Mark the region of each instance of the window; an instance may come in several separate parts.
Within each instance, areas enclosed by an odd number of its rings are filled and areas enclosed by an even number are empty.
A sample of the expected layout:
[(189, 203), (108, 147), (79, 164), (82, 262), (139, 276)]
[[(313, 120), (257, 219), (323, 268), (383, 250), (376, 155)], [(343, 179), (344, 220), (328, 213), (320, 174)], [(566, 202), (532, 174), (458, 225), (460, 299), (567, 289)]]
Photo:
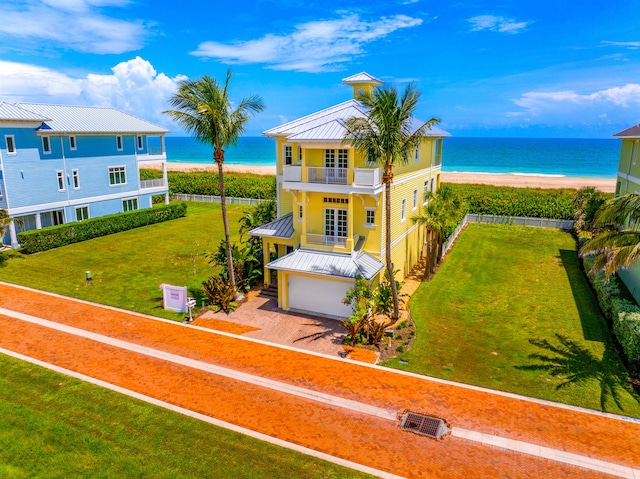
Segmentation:
[(15, 155), (16, 153), (16, 149), (14, 135), (5, 135), (5, 139), (7, 151), (8, 156), (9, 155)]
[(73, 188), (75, 189), (79, 189), (80, 187), (79, 175), (79, 171), (77, 169), (73, 169), (72, 172), (73, 184)]
[(123, 210), (124, 212), (136, 210), (138, 209), (138, 205), (137, 198), (133, 198), (135, 199), (131, 199), (123, 200)]
[(348, 149), (341, 149), (335, 150), (331, 149), (327, 149), (325, 152), (325, 168), (348, 168)]
[(418, 190), (417, 188), (413, 190), (413, 210), (416, 210), (418, 205)]
[(428, 202), (429, 192), (429, 181), (428, 179), (424, 181), (424, 187), (423, 192), (424, 196), (423, 200), (423, 204), (425, 204)]
[(415, 151), (414, 157), (414, 161), (417, 162), (418, 162), (420, 158), (419, 159), (420, 153), (420, 147), (418, 146)]
[(325, 203), (342, 204), (348, 204), (348, 198), (338, 198), (328, 197), (324, 197), (323, 200)]
[(122, 167), (109, 167), (109, 184), (112, 185), (126, 184), (126, 180), (125, 167), (121, 166)]
[(330, 238), (347, 238), (348, 219), (348, 210), (342, 209), (325, 208), (325, 235), (327, 236), (330, 243), (332, 242)]
[(291, 165), (292, 163), (292, 146), (290, 145), (285, 145), (284, 148), (284, 164), (287, 165)]
[(143, 137), (140, 135), (138, 135), (137, 138), (137, 146), (138, 150), (142, 150), (143, 148)]
[(1, 185), (0, 188), (0, 200), (3, 196)]
[(303, 208), (302, 204), (298, 203), (298, 221), (302, 221), (303, 213)]
[(58, 191), (65, 191), (64, 172), (59, 170), (59, 171), (56, 172), (57, 174)]
[(69, 144), (70, 150), (74, 151), (77, 149), (76, 138), (75, 136), (69, 136)]
[(406, 219), (406, 198), (403, 198), (402, 200), (401, 213), (401, 220), (403, 223)]
[(365, 226), (368, 227), (375, 227), (375, 214), (376, 212), (374, 208), (366, 208), (365, 213)]
[(42, 138), (43, 152), (46, 154), (50, 154), (51, 152), (51, 147), (50, 138), (47, 136), (43, 136)]
[(122, 151), (123, 149), (123, 140), (122, 136), (118, 136), (120, 135), (116, 136), (117, 149), (118, 151)]
[(433, 194), (435, 192), (434, 188), (434, 184), (435, 178), (431, 178), (430, 186), (430, 190)]
[(300, 145), (298, 148), (298, 163), (301, 164), (302, 162), (302, 148)]
[(89, 217), (88, 206), (84, 206), (82, 207), (78, 207), (75, 209), (76, 215), (76, 220), (79, 221), (87, 220)]

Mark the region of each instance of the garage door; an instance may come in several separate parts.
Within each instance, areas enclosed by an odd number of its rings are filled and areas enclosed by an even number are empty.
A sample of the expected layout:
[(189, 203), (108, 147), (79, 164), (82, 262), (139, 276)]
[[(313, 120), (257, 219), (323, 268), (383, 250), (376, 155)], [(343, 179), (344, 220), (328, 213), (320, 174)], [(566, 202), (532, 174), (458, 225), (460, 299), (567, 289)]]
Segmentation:
[(323, 315), (334, 316), (344, 318), (349, 317), (352, 313), (351, 307), (342, 303), (342, 299), (346, 296), (346, 292), (353, 287), (354, 282), (340, 282), (300, 276), (291, 275), (288, 282), (289, 300), (289, 307), (296, 310), (307, 311)]

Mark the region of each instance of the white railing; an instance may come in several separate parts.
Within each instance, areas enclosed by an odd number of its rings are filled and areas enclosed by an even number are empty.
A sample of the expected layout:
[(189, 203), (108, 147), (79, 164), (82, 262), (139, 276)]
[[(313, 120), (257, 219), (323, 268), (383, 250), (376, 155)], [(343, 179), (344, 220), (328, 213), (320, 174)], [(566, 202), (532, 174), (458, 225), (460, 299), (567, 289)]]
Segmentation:
[(336, 168), (314, 167), (307, 167), (308, 178), (308, 182), (313, 183), (338, 184), (347, 184), (347, 178), (348, 168)]
[(310, 244), (330, 246), (339, 246), (343, 247), (346, 246), (347, 236), (335, 236), (307, 233), (307, 242)]
[(381, 168), (354, 168), (354, 184), (360, 186), (377, 186), (381, 184)]
[(164, 180), (162, 179), (152, 179), (148, 180), (141, 180), (140, 183), (140, 189), (151, 188), (164, 187), (165, 185)]
[(283, 171), (284, 181), (297, 182), (302, 182), (302, 170), (301, 166), (285, 165)]
[(150, 155), (163, 155), (164, 153), (161, 146), (149, 146), (148, 149), (147, 154)]

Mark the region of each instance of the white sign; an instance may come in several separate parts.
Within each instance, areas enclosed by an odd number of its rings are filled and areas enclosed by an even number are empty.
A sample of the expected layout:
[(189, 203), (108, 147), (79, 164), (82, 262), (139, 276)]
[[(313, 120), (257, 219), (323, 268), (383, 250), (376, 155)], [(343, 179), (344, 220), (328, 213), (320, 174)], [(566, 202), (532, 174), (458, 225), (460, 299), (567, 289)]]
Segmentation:
[(160, 286), (163, 291), (163, 302), (165, 310), (171, 310), (179, 312), (187, 312), (187, 286), (182, 287), (165, 284), (161, 284)]

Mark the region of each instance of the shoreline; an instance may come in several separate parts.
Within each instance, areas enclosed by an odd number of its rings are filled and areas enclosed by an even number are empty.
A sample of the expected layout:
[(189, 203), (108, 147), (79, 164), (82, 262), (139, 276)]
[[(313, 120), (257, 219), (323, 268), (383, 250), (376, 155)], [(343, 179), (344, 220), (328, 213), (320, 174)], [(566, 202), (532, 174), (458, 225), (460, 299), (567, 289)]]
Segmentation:
[[(616, 178), (574, 177), (555, 175), (517, 174), (509, 173), (501, 174), (485, 173), (441, 172), (441, 182), (446, 183), (481, 184), (496, 186), (504, 186), (528, 188), (556, 189), (561, 188), (579, 189), (588, 186), (592, 186), (604, 192), (610, 193), (615, 192)], [(222, 171), (232, 173), (247, 173), (271, 176), (276, 174), (276, 166), (263, 166), (224, 164)], [(167, 171), (184, 172), (191, 172), (204, 171), (217, 172), (217, 166), (213, 164), (166, 162)], [(151, 169), (161, 169), (161, 164), (152, 164), (144, 166)]]

